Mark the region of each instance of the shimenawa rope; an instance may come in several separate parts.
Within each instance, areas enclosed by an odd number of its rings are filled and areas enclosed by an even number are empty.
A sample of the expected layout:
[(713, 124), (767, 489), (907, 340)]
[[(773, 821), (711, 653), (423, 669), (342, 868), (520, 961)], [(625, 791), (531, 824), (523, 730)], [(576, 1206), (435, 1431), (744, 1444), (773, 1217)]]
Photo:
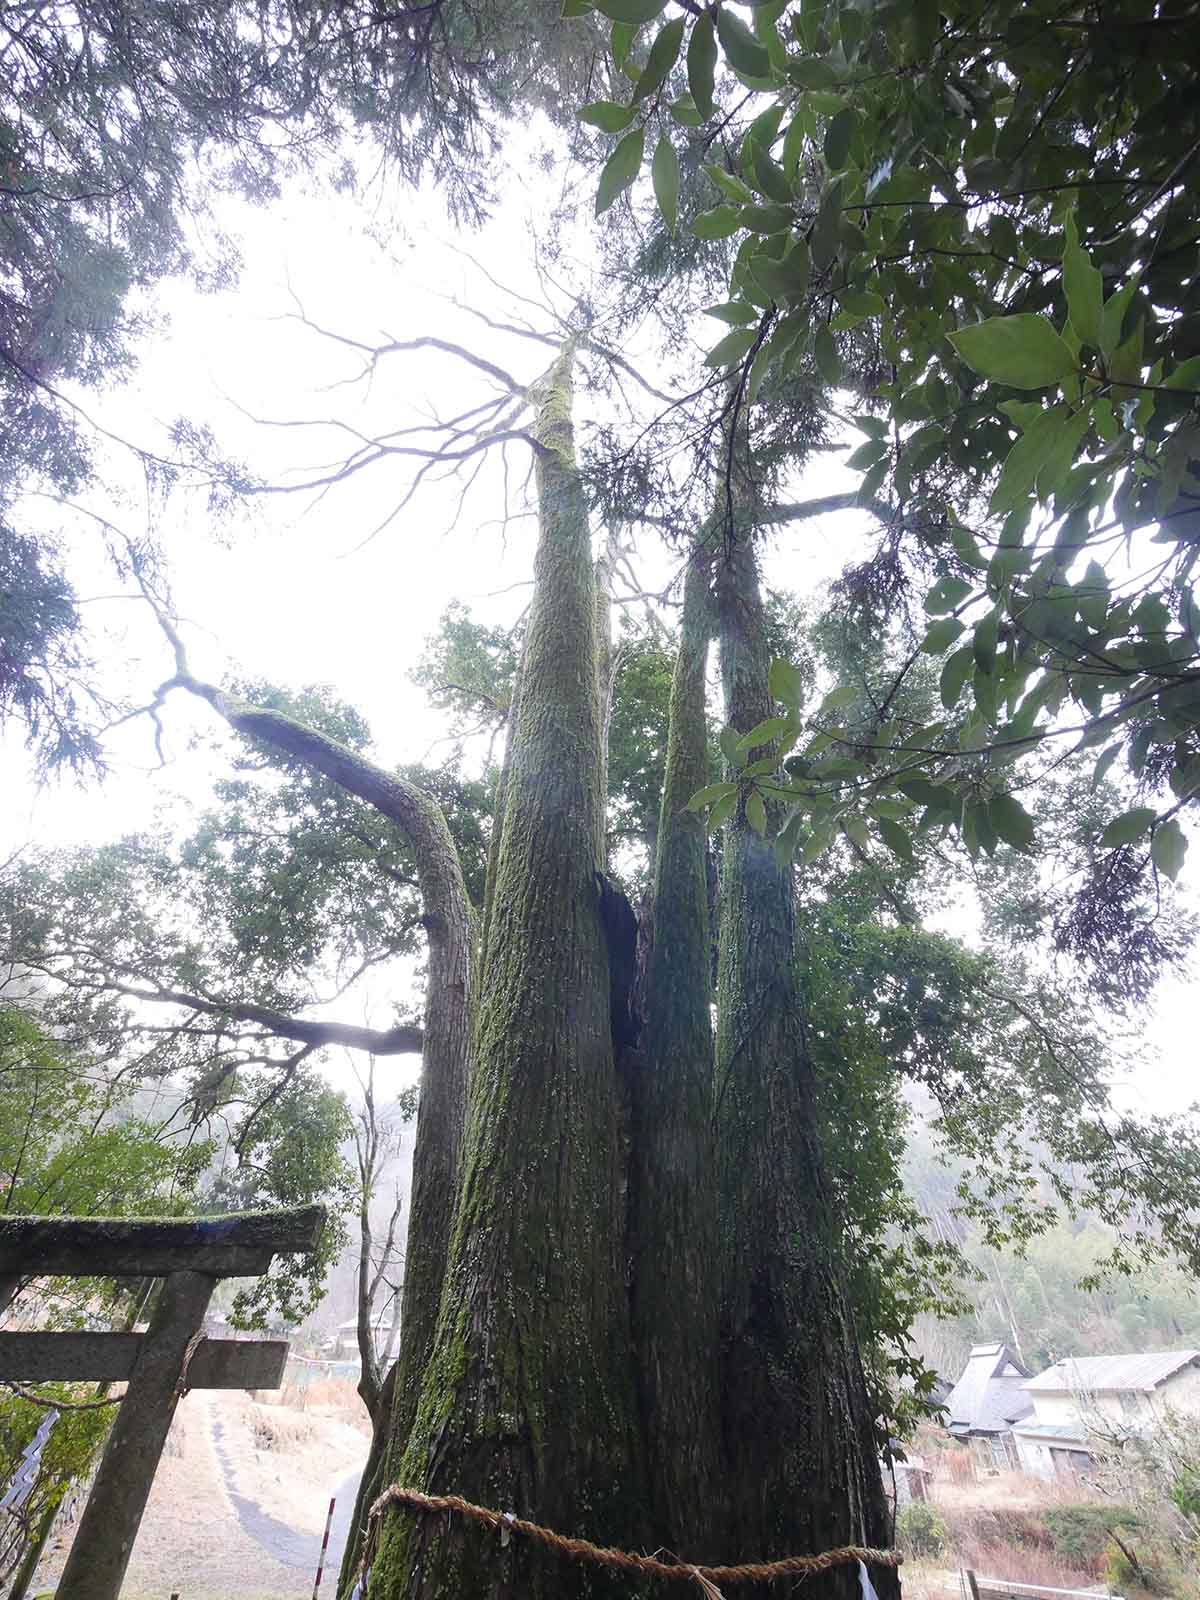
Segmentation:
[(364, 1543), (363, 1569), (370, 1568), (369, 1556), (381, 1516), (390, 1505), (428, 1514), (450, 1511), (479, 1522), (494, 1531), (516, 1533), (547, 1545), (568, 1558), (585, 1560), (621, 1572), (699, 1584), (707, 1600), (722, 1600), (718, 1584), (766, 1582), (789, 1576), (798, 1576), (856, 1562), (893, 1567), (902, 1565), (900, 1552), (850, 1545), (815, 1554), (796, 1555), (772, 1561), (719, 1566), (674, 1563), (609, 1547), (602, 1547), (584, 1539), (565, 1536), (536, 1523), (474, 1504), (457, 1495), (433, 1496), (392, 1483), (371, 1505), (368, 1516), (368, 1536)]

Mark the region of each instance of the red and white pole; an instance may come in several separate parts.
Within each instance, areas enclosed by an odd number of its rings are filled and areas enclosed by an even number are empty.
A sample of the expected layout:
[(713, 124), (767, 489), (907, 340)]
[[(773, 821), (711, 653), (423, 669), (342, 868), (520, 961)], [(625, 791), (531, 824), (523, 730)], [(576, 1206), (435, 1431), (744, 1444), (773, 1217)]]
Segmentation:
[(318, 1594), (323, 1574), (324, 1566), (336, 1501), (336, 1497), (330, 1499), (320, 1555), (312, 1596), (312, 1600), (318, 1600)]

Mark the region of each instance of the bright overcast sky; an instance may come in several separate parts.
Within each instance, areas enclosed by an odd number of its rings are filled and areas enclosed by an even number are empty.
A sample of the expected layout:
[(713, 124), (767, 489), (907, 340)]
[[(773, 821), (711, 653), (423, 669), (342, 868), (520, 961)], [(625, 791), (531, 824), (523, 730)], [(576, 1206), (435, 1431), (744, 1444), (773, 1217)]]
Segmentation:
[[(236, 291), (201, 297), (183, 283), (156, 292), (154, 304), (170, 311), (170, 330), (150, 343), (134, 383), (86, 406), (110, 431), (161, 446), (161, 426), (180, 414), (211, 421), (223, 445), (272, 482), (294, 467), (331, 460), (332, 434), (258, 427), (243, 414), (280, 419), (328, 416), (411, 419), (411, 407), (426, 401), (448, 416), (484, 393), (472, 374), (439, 352), (395, 357), (380, 369), (369, 392), (330, 388), (359, 368), (354, 354), (285, 319), (298, 300), (315, 323), (366, 343), (436, 334), (478, 350), (526, 380), (545, 368), (548, 350), (494, 333), (446, 299), (449, 295), (501, 317), (513, 306), (445, 242), (451, 232), (435, 199), (403, 196), (397, 225), (348, 201), (291, 193), (270, 209), (235, 208), (229, 218), (243, 240), (246, 264)], [(169, 557), (174, 594), (196, 674), (218, 680), (233, 671), (292, 686), (327, 682), (368, 717), (382, 763), (417, 760), (429, 755), (441, 724), (407, 676), (449, 600), (460, 599), (484, 620), (512, 621), (527, 602), (532, 530), (529, 521), (498, 527), (498, 477), (486, 472), (452, 531), (457, 490), (425, 492), (379, 537), (362, 542), (393, 509), (407, 482), (403, 464), (377, 466), (313, 505), (309, 495), (270, 497), (217, 536), (200, 505), (171, 504), (153, 529)], [(187, 748), (193, 730), (214, 730), (207, 708), (176, 695), (165, 712), (168, 764), (157, 771), (147, 727), (132, 728), (115, 746), (114, 773), (102, 790), (10, 782), (0, 800), (0, 857), (16, 844), (98, 843), (148, 824), (163, 803), (203, 804), (214, 772), (208, 751)], [(1156, 1065), (1129, 1088), (1128, 1098), (1145, 1110), (1177, 1110), (1197, 1095), (1186, 985), (1168, 982), (1146, 1036)], [(767, 561), (772, 582), (809, 593), (839, 570), (863, 537), (855, 518), (843, 515), (780, 532)], [(497, 220), (462, 244), (506, 284), (535, 298), (540, 290), (531, 268), (531, 220), (539, 206), (536, 174), (527, 188), (514, 176)], [(87, 607), (89, 621), (104, 633), (112, 673), (143, 695), (172, 670), (162, 642), (140, 605), (98, 600)], [(84, 598), (114, 591), (96, 534), (81, 522), (71, 525), (73, 575)], [(853, 477), (825, 455), (807, 476), (806, 492), (821, 495), (853, 486)], [(146, 531), (147, 511), (133, 480), (128, 503), (109, 510), (131, 535)], [(12, 739), (3, 749), (10, 774), (25, 764)], [(668, 572), (660, 556), (649, 557), (648, 575)]]

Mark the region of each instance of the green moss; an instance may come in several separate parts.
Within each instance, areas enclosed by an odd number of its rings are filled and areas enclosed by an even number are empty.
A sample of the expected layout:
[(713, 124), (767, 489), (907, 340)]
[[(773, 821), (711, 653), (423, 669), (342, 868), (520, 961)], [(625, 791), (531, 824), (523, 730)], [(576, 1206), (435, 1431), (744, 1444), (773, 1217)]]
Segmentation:
[[(625, 1542), (642, 1537), (627, 1304), (623, 1276), (622, 1174), (617, 1163), (617, 1090), (608, 1017), (608, 966), (595, 883), (602, 817), (594, 584), (586, 506), (570, 451), (570, 371), (565, 357), (548, 378), (538, 418), (540, 530), (519, 695), (512, 719), (502, 834), (495, 863), (458, 1201), (436, 1335), (410, 1439), (399, 1456), (396, 1477), (434, 1493), (450, 1490), (589, 1537)], [(512, 1592), (536, 1600), (610, 1592), (609, 1581), (514, 1542), (508, 1550), (471, 1526), (390, 1514), (370, 1590), (376, 1600), (448, 1600)]]

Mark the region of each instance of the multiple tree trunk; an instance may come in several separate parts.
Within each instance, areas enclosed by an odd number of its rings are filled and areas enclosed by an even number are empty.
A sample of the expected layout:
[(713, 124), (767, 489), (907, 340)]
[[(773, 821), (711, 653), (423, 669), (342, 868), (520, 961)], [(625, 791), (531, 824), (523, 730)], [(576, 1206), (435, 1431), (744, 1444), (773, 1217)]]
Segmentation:
[[(392, 1479), (431, 1493), (455, 1493), (595, 1541), (707, 1562), (749, 1560), (888, 1539), (873, 1423), (838, 1275), (839, 1237), (825, 1182), (798, 984), (792, 878), (741, 813), (724, 830), (717, 1037), (711, 1023), (709, 892), (703, 820), (686, 803), (709, 776), (704, 693), (711, 636), (719, 633), (728, 722), (745, 730), (771, 713), (756, 562), (748, 536), (721, 550), (702, 542), (687, 572), (655, 870), (652, 938), (643, 959), (640, 1042), (614, 1041), (603, 895), (607, 638), (571, 424), (571, 353), (568, 347), (537, 390), (534, 443), (540, 515), (535, 584), (498, 803), (485, 906), (478, 931), (444, 824), (427, 798), (278, 715), (232, 704), (197, 684), (233, 725), (313, 764), (383, 810), (408, 833), (419, 861), (430, 948), (422, 1083), (399, 1360), (388, 1378), (338, 1593), (354, 1587), (369, 1502)], [(633, 1592), (600, 1571), (463, 1522), (389, 1510), (372, 1548), (372, 1600), (554, 1600)], [(858, 1578), (846, 1568), (805, 1581), (811, 1594), (849, 1596)], [(882, 1595), (896, 1592), (892, 1573), (874, 1575)]]

